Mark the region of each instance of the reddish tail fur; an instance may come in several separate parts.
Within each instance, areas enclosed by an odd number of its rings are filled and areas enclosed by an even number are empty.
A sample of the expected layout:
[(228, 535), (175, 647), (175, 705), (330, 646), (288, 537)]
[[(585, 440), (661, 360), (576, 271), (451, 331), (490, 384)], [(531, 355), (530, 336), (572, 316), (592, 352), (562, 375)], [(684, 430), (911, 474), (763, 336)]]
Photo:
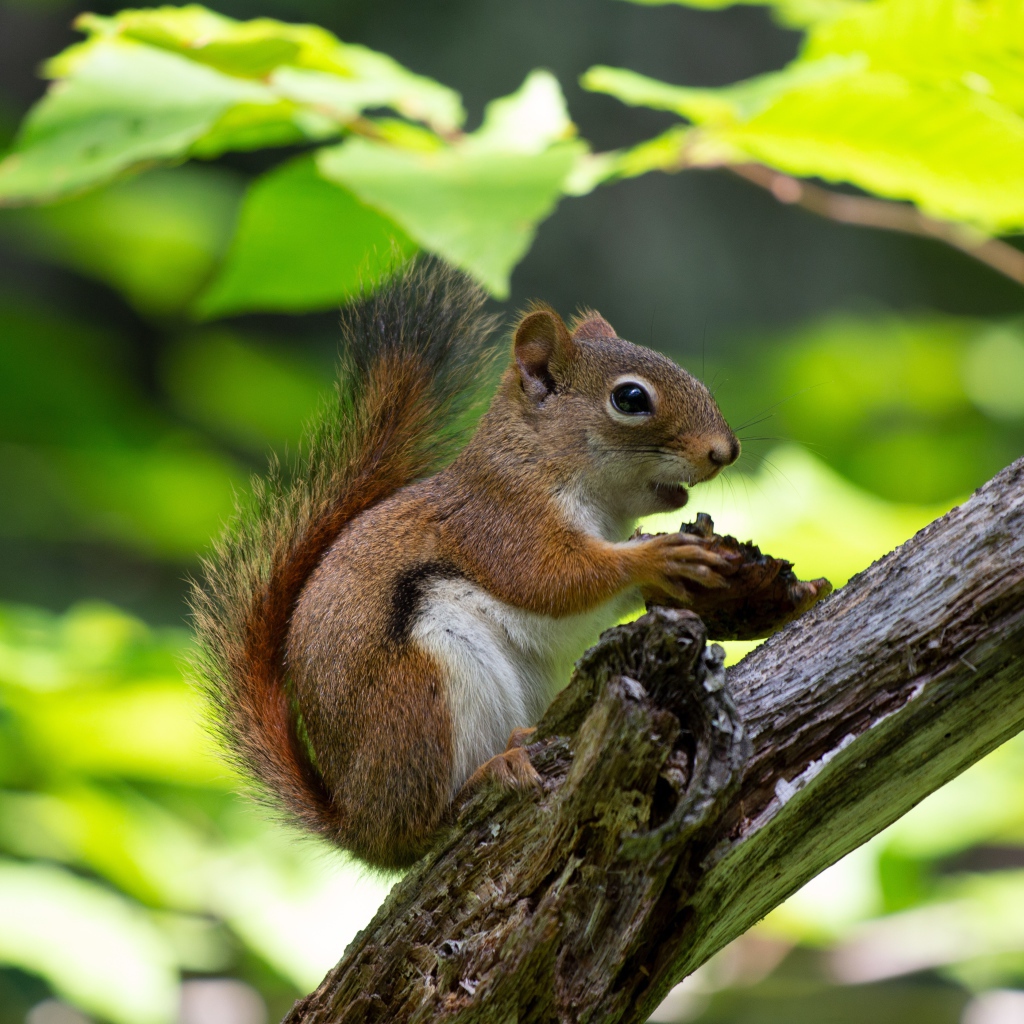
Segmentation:
[(191, 602), (199, 646), (197, 669), (217, 711), (221, 730), (237, 764), (306, 828), (336, 836), (345, 829), (329, 790), (320, 776), (287, 681), (284, 651), (292, 611), (306, 581), (345, 524), (411, 481), (434, 472), (458, 450), (470, 424), (468, 404), (489, 364), (484, 351), (494, 321), (482, 313), (484, 295), (462, 275), (430, 260), (403, 267), (386, 285), (343, 309), (341, 321), (343, 353), (337, 398), (320, 414), (290, 481), (275, 463), (267, 478), (254, 480), (252, 501), (243, 505), (203, 566), (203, 578), (193, 586)]

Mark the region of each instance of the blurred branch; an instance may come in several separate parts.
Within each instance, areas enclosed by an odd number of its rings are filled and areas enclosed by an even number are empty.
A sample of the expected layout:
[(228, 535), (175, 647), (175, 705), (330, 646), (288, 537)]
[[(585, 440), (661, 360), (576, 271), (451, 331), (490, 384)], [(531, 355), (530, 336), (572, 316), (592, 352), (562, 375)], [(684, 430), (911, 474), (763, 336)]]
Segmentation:
[(477, 795), (442, 842), (400, 884), (317, 990), (294, 1007), (288, 1024), (388, 1022), (641, 1022), (673, 986), (819, 872), (865, 841), (1024, 726), (1024, 458), (731, 669), (727, 684), (715, 649), (705, 650), (703, 625), (692, 612), (661, 608), (605, 634), (545, 716), (528, 751), (543, 780), (543, 792), (517, 798), (489, 790)]
[(937, 240), (952, 246), (1024, 286), (1024, 252), (999, 239), (981, 237), (963, 226), (930, 218), (911, 205), (882, 199), (838, 193), (773, 170), (761, 164), (749, 163), (729, 166), (733, 173), (767, 190), (780, 202), (800, 206), (816, 214), (842, 223), (912, 234)]

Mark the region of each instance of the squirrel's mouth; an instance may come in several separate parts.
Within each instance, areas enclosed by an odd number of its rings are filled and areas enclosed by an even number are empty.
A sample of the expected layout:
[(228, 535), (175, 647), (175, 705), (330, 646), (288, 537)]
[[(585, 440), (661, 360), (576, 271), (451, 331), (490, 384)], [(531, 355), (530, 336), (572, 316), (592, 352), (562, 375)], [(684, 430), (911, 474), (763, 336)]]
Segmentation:
[(666, 511), (682, 508), (688, 502), (688, 490), (680, 483), (654, 483), (653, 488), (658, 497), (666, 507)]

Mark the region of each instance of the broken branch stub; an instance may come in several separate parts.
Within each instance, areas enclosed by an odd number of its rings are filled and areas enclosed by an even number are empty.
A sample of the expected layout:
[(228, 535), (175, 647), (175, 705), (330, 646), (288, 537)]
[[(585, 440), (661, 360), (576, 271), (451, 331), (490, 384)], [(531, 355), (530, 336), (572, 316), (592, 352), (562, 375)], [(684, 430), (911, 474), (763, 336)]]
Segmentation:
[(544, 783), (541, 799), (486, 790), (473, 797), (446, 838), (396, 886), (372, 924), (350, 946), (345, 957), (314, 994), (294, 1007), (289, 1022), (422, 1021), (631, 1020), (639, 989), (648, 989), (658, 948), (673, 941), (683, 923), (675, 915), (679, 894), (665, 892), (682, 859), (692, 866), (715, 841), (700, 838), (728, 808), (748, 748), (740, 719), (725, 687), (721, 648), (706, 649), (703, 624), (693, 612), (658, 608), (630, 625), (610, 629), (579, 664), (573, 683), (557, 698), (540, 724), (528, 752)]
[(806, 882), (1024, 726), (1024, 460), (1018, 460), (970, 499), (864, 572), (730, 670), (725, 688), (716, 649), (705, 650), (703, 625), (691, 612), (658, 607), (634, 623), (611, 630), (581, 661), (573, 681), (549, 709), (528, 752), (543, 780), (543, 793), (515, 797), (491, 790), (477, 794), (433, 851), (407, 875), (315, 993), (296, 1004), (289, 1024), (352, 1024), (365, 1021), (631, 1024), (647, 1019), (667, 990)]

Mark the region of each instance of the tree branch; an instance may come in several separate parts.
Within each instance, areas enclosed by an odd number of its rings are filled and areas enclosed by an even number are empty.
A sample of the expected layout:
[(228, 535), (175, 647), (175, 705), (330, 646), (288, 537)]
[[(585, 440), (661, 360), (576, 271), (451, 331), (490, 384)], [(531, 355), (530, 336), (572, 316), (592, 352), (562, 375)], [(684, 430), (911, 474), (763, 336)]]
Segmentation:
[(357, 1022), (642, 1022), (675, 984), (819, 872), (890, 824), (920, 800), (1024, 727), (1024, 458), (742, 661), (724, 680), (719, 648), (705, 649), (703, 625), (691, 612), (656, 608), (636, 622), (610, 630), (580, 662), (572, 682), (546, 713), (529, 753), (544, 781), (542, 795), (515, 798), (492, 790), (479, 794), (436, 848), (406, 876), (317, 990), (294, 1007), (288, 1024), (353, 1024)]
[(941, 241), (956, 248), (1019, 284), (1024, 285), (1024, 252), (1004, 241), (994, 238), (982, 239), (961, 225), (930, 218), (908, 204), (868, 197), (838, 193), (773, 170), (761, 164), (748, 163), (728, 166), (733, 173), (767, 190), (781, 203), (798, 205), (816, 214), (842, 223), (912, 234)]

